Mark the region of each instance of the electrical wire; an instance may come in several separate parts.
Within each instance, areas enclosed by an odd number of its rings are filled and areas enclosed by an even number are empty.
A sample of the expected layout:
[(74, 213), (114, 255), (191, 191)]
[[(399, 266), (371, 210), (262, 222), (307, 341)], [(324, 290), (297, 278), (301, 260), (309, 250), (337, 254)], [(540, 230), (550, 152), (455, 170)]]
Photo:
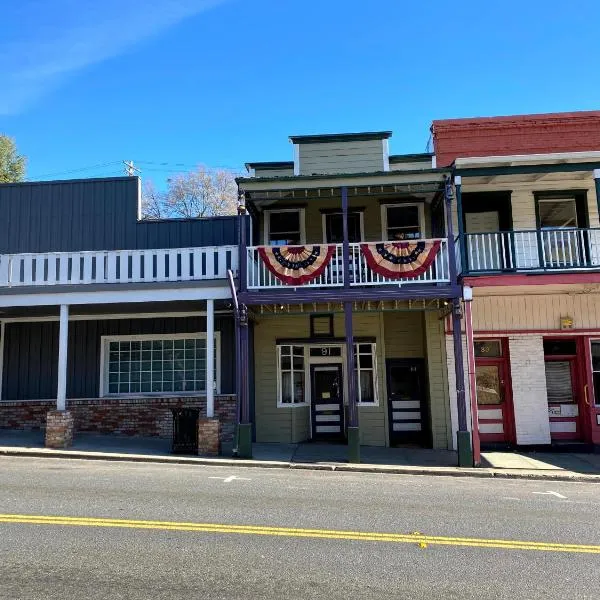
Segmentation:
[(30, 176), (26, 178), (27, 181), (38, 180), (48, 177), (52, 177), (86, 171), (98, 169), (107, 167), (113, 165), (121, 164), (121, 161), (112, 161), (95, 165), (68, 170), (50, 173), (47, 173), (34, 176)]

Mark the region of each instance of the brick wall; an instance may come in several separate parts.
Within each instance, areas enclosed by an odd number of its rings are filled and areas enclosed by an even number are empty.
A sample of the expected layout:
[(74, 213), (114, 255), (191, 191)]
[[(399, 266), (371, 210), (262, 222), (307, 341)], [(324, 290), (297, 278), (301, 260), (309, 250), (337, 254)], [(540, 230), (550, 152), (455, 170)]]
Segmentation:
[[(115, 398), (68, 400), (67, 409), (73, 414), (75, 421), (75, 432), (87, 432), (137, 436), (172, 438), (173, 428), (171, 408), (183, 407), (190, 408), (200, 408), (200, 417), (206, 417), (206, 399), (202, 397), (175, 397), (173, 398), (139, 398), (133, 399)], [(17, 401), (0, 403), (0, 428), (21, 429), (45, 429), (47, 411), (57, 408), (55, 401)], [(220, 436), (221, 442), (232, 442), (236, 418), (236, 395), (220, 395), (215, 397), (215, 416), (221, 421)]]
[(465, 119), (435, 120), (432, 126), (434, 145), (438, 167), (450, 165), (458, 157), (497, 156), (600, 150), (600, 111), (577, 112)]
[(509, 346), (516, 435), (517, 444), (550, 444), (550, 436), (543, 345), (543, 337), (539, 335), (511, 335), (509, 339)]

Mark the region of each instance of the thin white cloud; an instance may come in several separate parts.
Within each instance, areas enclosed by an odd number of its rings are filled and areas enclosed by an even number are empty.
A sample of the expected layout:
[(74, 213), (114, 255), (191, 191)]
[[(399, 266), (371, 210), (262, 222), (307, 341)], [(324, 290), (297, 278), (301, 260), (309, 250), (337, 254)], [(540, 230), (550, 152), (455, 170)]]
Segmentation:
[[(85, 68), (121, 54), (143, 40), (152, 37), (186, 19), (223, 3), (229, 0), (117, 0), (105, 0), (101, 2), (83, 2), (79, 0), (55, 0), (51, 3), (44, 4), (31, 0), (20, 5), (19, 9), (27, 9), (27, 22), (19, 19), (16, 11), (12, 18), (20, 20), (11, 29), (13, 34), (11, 39), (0, 40), (0, 115), (13, 115), (21, 112), (73, 74)], [(47, 6), (52, 6), (52, 21), (48, 22)], [(36, 22), (36, 3), (40, 10)], [(18, 10), (24, 16), (25, 11)]]

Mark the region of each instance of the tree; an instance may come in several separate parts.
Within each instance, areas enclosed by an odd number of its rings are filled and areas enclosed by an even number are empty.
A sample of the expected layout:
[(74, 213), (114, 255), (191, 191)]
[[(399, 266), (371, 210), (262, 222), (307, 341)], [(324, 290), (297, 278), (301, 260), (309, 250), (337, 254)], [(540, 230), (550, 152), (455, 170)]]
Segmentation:
[(0, 133), (0, 183), (10, 183), (23, 181), (25, 176), (26, 157), (18, 154), (14, 139)]
[(179, 174), (168, 180), (167, 190), (163, 192), (158, 191), (152, 181), (147, 181), (143, 187), (142, 210), (144, 218), (150, 219), (173, 218), (195, 218), (236, 214), (237, 204), (237, 189), (234, 173), (224, 170), (212, 170), (204, 166), (200, 166), (195, 170), (185, 173)]

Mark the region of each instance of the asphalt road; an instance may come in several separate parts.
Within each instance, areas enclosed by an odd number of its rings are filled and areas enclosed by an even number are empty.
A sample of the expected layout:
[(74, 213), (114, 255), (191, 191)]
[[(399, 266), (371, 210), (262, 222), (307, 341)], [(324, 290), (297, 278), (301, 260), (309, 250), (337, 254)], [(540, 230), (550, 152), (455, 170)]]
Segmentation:
[[(600, 598), (600, 553), (600, 507), (600, 485), (591, 483), (558, 483), (483, 479), (163, 465), (1, 457), (0, 462), (0, 599), (109, 599), (282, 598), (404, 598), (476, 599), (555, 598)], [(94, 521), (47, 520), (43, 523), (22, 522), (32, 519), (16, 515), (89, 518)], [(441, 537), (445, 541), (422, 542), (416, 533)], [(374, 533), (390, 533), (393, 537), (371, 541)], [(525, 549), (530, 541), (543, 542), (547, 545)], [(251, 529), (247, 526), (279, 527), (275, 530)], [(596, 546), (586, 552), (579, 545)], [(344, 531), (360, 532), (348, 538)]]

